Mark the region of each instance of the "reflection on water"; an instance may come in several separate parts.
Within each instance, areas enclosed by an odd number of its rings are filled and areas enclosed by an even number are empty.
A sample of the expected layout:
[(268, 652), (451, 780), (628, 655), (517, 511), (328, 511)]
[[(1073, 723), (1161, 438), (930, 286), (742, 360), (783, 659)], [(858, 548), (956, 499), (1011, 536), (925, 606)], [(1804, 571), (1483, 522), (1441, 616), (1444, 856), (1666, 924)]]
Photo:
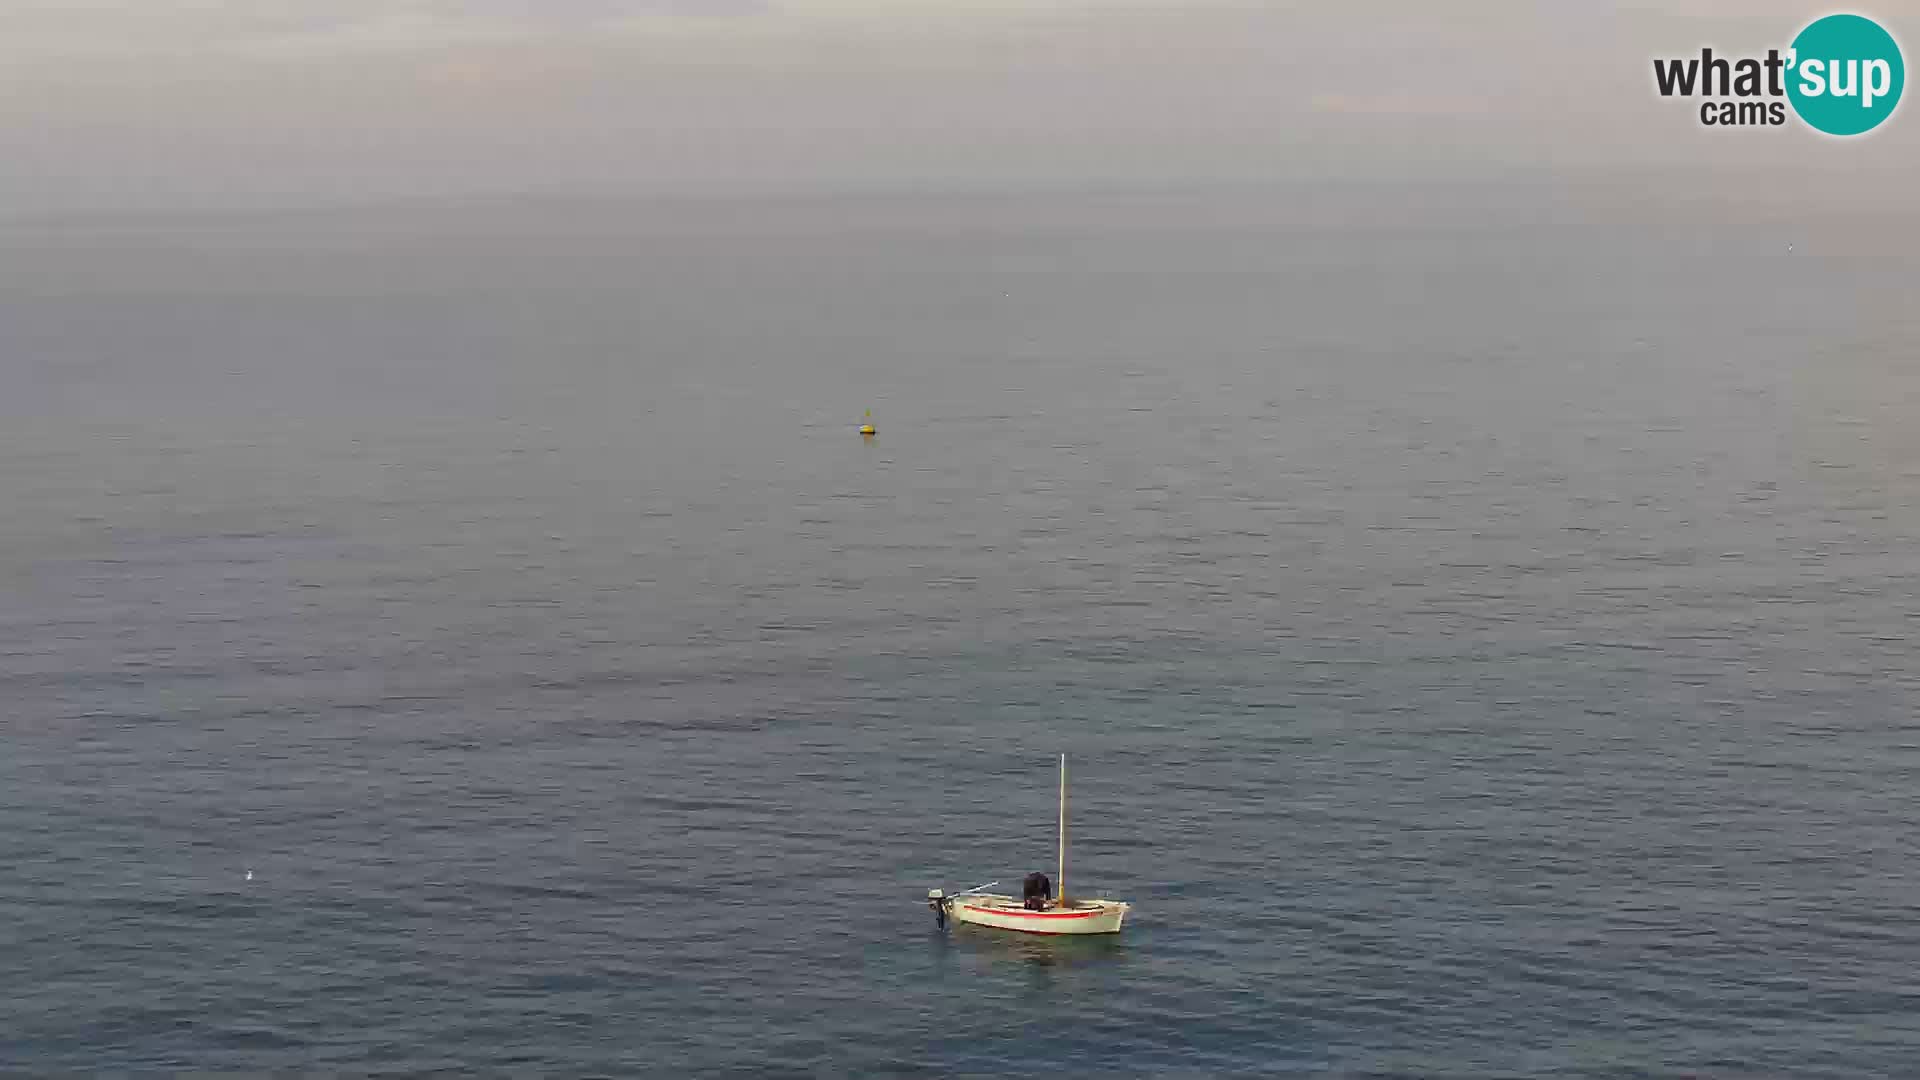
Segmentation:
[(1001, 931), (965, 924), (956, 924), (951, 935), (955, 949), (963, 948), (993, 963), (1024, 962), (1038, 968), (1071, 967), (1119, 960), (1126, 954), (1121, 934), (1077, 935), (1047, 935)]

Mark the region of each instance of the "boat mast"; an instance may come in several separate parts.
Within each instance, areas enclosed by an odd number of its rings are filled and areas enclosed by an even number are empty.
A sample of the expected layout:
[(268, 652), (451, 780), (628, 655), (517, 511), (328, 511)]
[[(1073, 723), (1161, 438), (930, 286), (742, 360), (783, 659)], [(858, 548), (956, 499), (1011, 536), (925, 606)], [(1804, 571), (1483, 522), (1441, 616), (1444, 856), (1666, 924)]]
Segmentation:
[(1066, 840), (1066, 756), (1063, 752), (1060, 757), (1059, 800), (1059, 841), (1057, 875), (1056, 907), (1065, 907), (1067, 903), (1065, 882)]

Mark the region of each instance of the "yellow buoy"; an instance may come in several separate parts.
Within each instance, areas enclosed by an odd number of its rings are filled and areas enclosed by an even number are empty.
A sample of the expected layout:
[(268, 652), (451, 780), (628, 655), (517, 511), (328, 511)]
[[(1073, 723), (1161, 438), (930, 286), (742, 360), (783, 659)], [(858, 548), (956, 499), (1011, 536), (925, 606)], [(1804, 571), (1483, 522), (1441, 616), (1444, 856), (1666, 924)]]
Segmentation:
[(868, 437), (873, 437), (876, 433), (876, 428), (871, 422), (871, 411), (869, 408), (866, 413), (867, 422), (862, 425), (858, 428), (858, 433), (863, 436)]

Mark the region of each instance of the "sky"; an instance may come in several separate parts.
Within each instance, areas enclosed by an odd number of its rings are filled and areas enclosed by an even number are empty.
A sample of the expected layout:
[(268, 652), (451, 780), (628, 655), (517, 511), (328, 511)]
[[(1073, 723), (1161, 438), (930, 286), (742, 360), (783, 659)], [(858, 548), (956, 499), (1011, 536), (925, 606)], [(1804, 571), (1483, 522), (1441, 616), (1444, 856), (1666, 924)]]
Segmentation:
[[(1627, 170), (1688, 170), (1808, 191), (1810, 197), (1903, 198), (1920, 163), (1920, 120), (1902, 114), (1869, 138), (1838, 143), (1801, 128), (1708, 132), (1688, 106), (1653, 94), (1651, 58), (1782, 46), (1824, 6), (1788, 0), (1689, 0), (1612, 4), (1594, 0), (1353, 0), (1337, 4), (1198, 0), (64, 0), (0, 0), (0, 216), (93, 209), (323, 204), (358, 200), (546, 192), (690, 191), (851, 186), (1234, 182), (1295, 179), (1466, 178), (1513, 173), (1573, 177)], [(1862, 7), (1904, 37), (1920, 42), (1920, 17)]]

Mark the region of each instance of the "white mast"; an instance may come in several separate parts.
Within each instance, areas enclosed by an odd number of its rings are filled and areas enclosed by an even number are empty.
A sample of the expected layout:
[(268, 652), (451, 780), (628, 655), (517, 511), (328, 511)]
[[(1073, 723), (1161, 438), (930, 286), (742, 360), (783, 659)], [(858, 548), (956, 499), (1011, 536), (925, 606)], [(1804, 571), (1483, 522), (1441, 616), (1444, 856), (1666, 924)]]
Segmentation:
[(1060, 757), (1059, 800), (1059, 840), (1056, 895), (1056, 906), (1065, 907), (1067, 903), (1067, 897), (1065, 885), (1066, 837), (1066, 756), (1063, 752)]

